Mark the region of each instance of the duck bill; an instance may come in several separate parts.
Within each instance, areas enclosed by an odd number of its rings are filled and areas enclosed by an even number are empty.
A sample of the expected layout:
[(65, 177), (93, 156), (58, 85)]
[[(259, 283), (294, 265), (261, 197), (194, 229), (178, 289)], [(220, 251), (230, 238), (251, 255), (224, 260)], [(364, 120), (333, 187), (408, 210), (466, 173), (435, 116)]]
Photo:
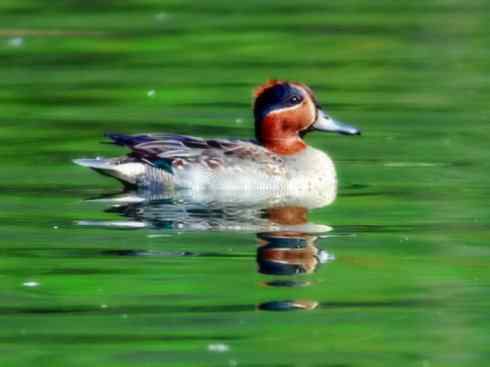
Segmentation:
[(317, 119), (311, 127), (315, 130), (329, 132), (335, 132), (340, 134), (349, 135), (361, 135), (361, 131), (354, 127), (344, 123), (338, 121), (329, 116), (323, 111), (319, 110)]

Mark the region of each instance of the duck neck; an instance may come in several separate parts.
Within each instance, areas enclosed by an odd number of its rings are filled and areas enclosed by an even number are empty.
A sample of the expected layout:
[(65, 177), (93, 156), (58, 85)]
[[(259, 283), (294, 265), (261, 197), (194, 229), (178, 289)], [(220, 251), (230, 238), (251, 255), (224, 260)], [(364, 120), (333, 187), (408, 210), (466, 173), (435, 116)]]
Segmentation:
[(280, 155), (292, 155), (301, 152), (306, 148), (306, 144), (299, 135), (296, 124), (291, 124), (287, 119), (283, 119), (279, 116), (272, 114), (263, 119), (261, 122), (256, 124), (256, 138), (261, 145), (273, 152)]

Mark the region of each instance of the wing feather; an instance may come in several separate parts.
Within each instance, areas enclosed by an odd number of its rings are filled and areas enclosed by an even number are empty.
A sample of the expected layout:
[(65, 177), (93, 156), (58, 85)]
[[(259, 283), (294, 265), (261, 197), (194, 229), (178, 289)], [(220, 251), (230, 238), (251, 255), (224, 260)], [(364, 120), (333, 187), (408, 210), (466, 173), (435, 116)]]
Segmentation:
[(251, 162), (257, 165), (263, 165), (267, 169), (281, 165), (282, 160), (279, 156), (254, 142), (245, 140), (219, 139), (206, 139), (190, 136), (166, 134), (143, 134), (137, 135), (107, 134), (114, 144), (126, 146), (131, 149), (131, 157), (149, 164), (168, 169), (168, 167), (179, 168), (193, 164), (197, 164), (210, 169), (216, 169), (222, 167), (238, 167)]

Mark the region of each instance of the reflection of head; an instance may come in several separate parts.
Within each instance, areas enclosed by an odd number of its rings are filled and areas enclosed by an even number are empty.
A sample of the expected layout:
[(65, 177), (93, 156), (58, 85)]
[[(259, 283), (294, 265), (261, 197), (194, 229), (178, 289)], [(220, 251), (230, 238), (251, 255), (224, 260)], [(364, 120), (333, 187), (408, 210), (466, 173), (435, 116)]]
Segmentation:
[(257, 250), (257, 255), (258, 271), (263, 274), (282, 275), (290, 275), (306, 273), (312, 273), (319, 264), (322, 251), (314, 245), (318, 237), (296, 232), (275, 232), (273, 233), (261, 233), (257, 235), (259, 242), (259, 247)]

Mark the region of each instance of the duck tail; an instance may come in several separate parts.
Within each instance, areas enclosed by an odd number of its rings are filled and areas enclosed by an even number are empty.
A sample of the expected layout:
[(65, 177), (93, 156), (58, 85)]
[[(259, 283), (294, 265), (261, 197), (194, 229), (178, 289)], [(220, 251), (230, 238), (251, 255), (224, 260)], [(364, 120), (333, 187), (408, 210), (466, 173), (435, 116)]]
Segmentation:
[(125, 185), (127, 187), (133, 187), (137, 186), (138, 178), (145, 173), (145, 168), (143, 164), (139, 162), (130, 162), (123, 160), (120, 158), (82, 158), (80, 159), (74, 159), (73, 162), (78, 165), (89, 168), (101, 174), (115, 178)]

